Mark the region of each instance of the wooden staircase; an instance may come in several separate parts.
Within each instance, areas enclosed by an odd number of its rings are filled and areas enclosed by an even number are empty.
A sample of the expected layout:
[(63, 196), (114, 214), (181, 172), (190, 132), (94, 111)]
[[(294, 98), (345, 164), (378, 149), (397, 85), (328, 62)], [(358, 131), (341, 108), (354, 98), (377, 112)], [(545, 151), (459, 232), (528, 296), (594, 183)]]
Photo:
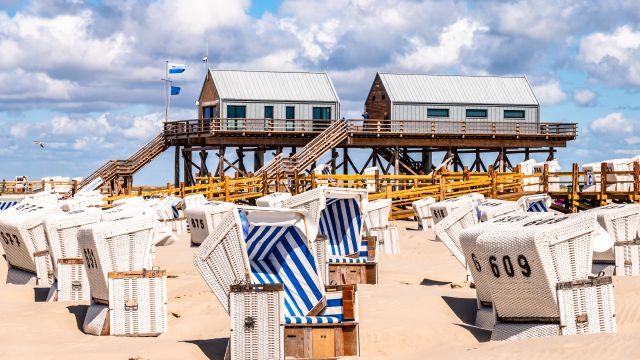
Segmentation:
[(294, 176), (295, 173), (302, 174), (316, 161), (328, 151), (342, 143), (348, 136), (348, 128), (346, 120), (336, 120), (328, 127), (302, 148), (299, 152), (288, 158), (284, 158), (283, 154), (279, 154), (261, 168), (255, 172), (255, 176), (263, 176), (274, 177), (278, 174), (282, 176)]
[[(133, 174), (140, 170), (165, 150), (166, 146), (163, 134), (160, 133), (126, 160), (110, 160), (101, 167), (85, 178), (78, 185), (78, 189), (82, 189), (100, 176), (105, 184), (112, 184), (111, 188), (115, 191), (114, 183), (123, 178), (130, 182)], [(72, 195), (68, 192), (67, 196)]]

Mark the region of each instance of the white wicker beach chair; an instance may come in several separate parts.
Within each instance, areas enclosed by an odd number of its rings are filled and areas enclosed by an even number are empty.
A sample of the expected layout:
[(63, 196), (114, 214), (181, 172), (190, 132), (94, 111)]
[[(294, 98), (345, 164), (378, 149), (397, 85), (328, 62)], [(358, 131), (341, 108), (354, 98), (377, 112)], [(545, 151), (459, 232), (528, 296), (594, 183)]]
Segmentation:
[(510, 201), (495, 199), (485, 199), (479, 204), (477, 208), (479, 221), (487, 221), (494, 218), (518, 212), (521, 212), (521, 208), (516, 201)]
[(412, 203), (412, 207), (419, 225), (419, 229), (426, 230), (433, 230), (434, 225), (434, 221), (429, 207), (437, 201), (431, 197), (427, 197), (416, 201)]
[[(375, 237), (377, 243), (376, 254), (380, 253), (391, 254), (399, 254), (398, 230), (396, 225), (389, 222), (389, 218), (391, 214), (391, 199), (380, 199), (367, 202), (364, 211), (364, 218), (366, 234), (371, 237)], [(361, 249), (362, 255), (365, 256), (365, 248)]]
[(90, 283), (91, 303), (84, 322), (83, 328), (86, 333), (96, 335), (114, 335), (147, 336), (158, 335), (167, 330), (166, 272), (152, 269), (151, 249), (156, 220), (151, 214), (118, 220), (92, 224), (81, 227), (78, 233), (78, 240), (83, 256), (86, 272)]
[(291, 198), (293, 194), (286, 192), (276, 192), (256, 199), (256, 205), (262, 207), (270, 207), (279, 208), (284, 200)]
[(460, 235), (460, 244), (474, 282), (477, 296), (477, 309), (475, 325), (483, 329), (492, 330), (495, 323), (495, 312), (493, 308), (489, 285), (492, 276), (488, 266), (483, 264), (487, 263), (489, 259), (483, 258), (476, 246), (477, 238), (481, 235), (489, 232), (498, 231), (516, 225), (535, 220), (553, 217), (553, 213), (515, 213), (499, 217), (495, 217), (476, 225), (467, 228), (462, 231)]
[[(434, 231), (437, 239), (443, 243), (457, 260), (466, 268), (467, 264), (460, 245), (460, 235), (463, 230), (478, 223), (477, 213), (473, 206), (471, 199), (463, 196), (456, 201), (445, 201), (432, 205), (431, 210), (435, 218), (442, 218), (434, 225)], [(442, 217), (443, 213), (446, 216)]]
[(193, 205), (184, 211), (191, 234), (191, 243), (195, 245), (200, 245), (209, 234), (211, 234), (218, 225), (233, 206), (233, 203), (225, 202), (212, 201), (201, 205)]
[(60, 208), (56, 205), (31, 199), (26, 199), (19, 204), (4, 211), (0, 217), (0, 237), (9, 267), (8, 269), (7, 282), (17, 284), (36, 284), (40, 286), (51, 286), (54, 279), (53, 266), (43, 225), (44, 218), (48, 215), (61, 212)]
[(362, 235), (363, 231), (363, 209), (367, 207), (368, 197), (366, 190), (362, 189), (340, 188), (318, 188), (296, 195), (281, 204), (286, 208), (302, 209), (309, 212), (311, 217), (318, 226), (317, 249), (316, 257), (321, 265), (323, 277), (328, 284), (349, 284), (364, 283), (373, 284), (377, 283), (377, 259), (375, 250), (377, 246), (375, 238)]
[(543, 336), (567, 335), (584, 333), (615, 332), (616, 326), (611, 277), (591, 278), (592, 240), (597, 223), (594, 213), (568, 216), (557, 216), (552, 218), (535, 220), (482, 234), (476, 238), (476, 246), (480, 267), (488, 271), (490, 295), (495, 308), (498, 320), (492, 333), (492, 340), (509, 340)]
[(102, 206), (103, 202), (103, 195), (98, 191), (89, 191), (85, 192), (76, 193), (71, 199), (63, 200), (59, 203), (63, 211), (73, 211), (88, 207), (98, 207)]
[(8, 209), (18, 204), (18, 201), (14, 200), (0, 200), (0, 211), (3, 211)]
[(548, 195), (544, 194), (537, 194), (533, 195), (528, 195), (520, 197), (517, 202), (519, 206), (523, 211), (530, 212), (548, 212), (551, 206), (552, 200)]
[(584, 183), (585, 182), (584, 188), (581, 191), (588, 192), (599, 192), (601, 188), (601, 161), (596, 163), (589, 163), (582, 165), (582, 169), (585, 173)]
[[(638, 222), (640, 219), (640, 205), (632, 204), (610, 204), (605, 206), (592, 209), (587, 211), (595, 213), (599, 224), (605, 229), (612, 242), (611, 247), (605, 251), (595, 251), (593, 259), (594, 266), (592, 271), (596, 274), (600, 273), (607, 275), (630, 276), (640, 276), (640, 242), (637, 238)], [(593, 249), (596, 250), (606, 250), (604, 249)]]
[(202, 205), (208, 202), (207, 198), (204, 195), (200, 194), (196, 194), (192, 195), (188, 195), (184, 197), (184, 209), (188, 209), (191, 205), (192, 206)]
[[(368, 193), (372, 193), (376, 192), (376, 184), (375, 179), (367, 178), (366, 181), (366, 188)], [(363, 175), (368, 176), (375, 176), (376, 172), (379, 172), (379, 168), (376, 166), (377, 167), (373, 167), (365, 168), (363, 171)]]
[[(548, 169), (548, 172), (552, 173), (560, 171), (560, 167), (557, 160), (551, 160), (534, 164), (534, 173), (542, 174), (544, 171), (544, 165), (547, 165)], [(560, 191), (560, 186), (559, 177), (555, 175), (548, 175), (548, 190), (551, 192)], [(538, 187), (537, 191), (544, 191), (544, 185), (541, 178), (535, 182), (540, 184)]]
[[(442, 220), (452, 212), (462, 205), (467, 205), (466, 201), (469, 200), (471, 201), (471, 207), (477, 208), (477, 205), (484, 200), (484, 196), (480, 194), (474, 194), (463, 195), (459, 197), (446, 199), (442, 201), (437, 202), (429, 206), (429, 209), (433, 218), (434, 226), (440, 221)], [(477, 213), (477, 209), (474, 211)]]
[[(315, 226), (306, 212), (297, 210), (233, 206), (220, 223), (205, 240), (194, 256), (194, 264), (225, 309), (231, 315), (231, 333), (229, 353), (232, 359), (283, 359), (285, 355), (296, 357), (331, 357), (347, 355), (357, 355), (357, 312), (355, 294), (355, 287), (341, 288), (329, 292), (323, 284), (308, 236)], [(329, 339), (319, 336), (329, 329), (338, 337)], [(320, 353), (327, 349), (334, 349), (331, 354)], [(352, 289), (351, 296), (343, 296), (348, 289)]]
[(69, 212), (55, 213), (47, 216), (44, 220), (43, 224), (51, 255), (54, 272), (56, 280), (52, 286), (48, 296), (48, 301), (72, 301), (89, 300), (90, 296), (88, 279), (85, 272), (82, 256), (78, 242), (78, 230), (82, 226), (99, 222), (102, 216), (102, 210), (95, 208), (88, 208)]
[[(534, 166), (536, 163), (536, 159), (530, 159), (522, 162), (518, 164), (520, 167), (520, 172), (524, 175), (532, 175), (534, 172)], [(523, 191), (528, 191), (526, 192), (532, 191), (536, 192), (539, 190), (539, 186), (537, 184), (539, 180), (532, 177), (528, 177), (523, 180)]]
[[(607, 182), (607, 191), (619, 191), (623, 192), (630, 191), (633, 186), (633, 176), (629, 174), (607, 174), (606, 178)], [(633, 171), (633, 166), (632, 159), (611, 159), (613, 160), (606, 160), (607, 172), (626, 171)]]

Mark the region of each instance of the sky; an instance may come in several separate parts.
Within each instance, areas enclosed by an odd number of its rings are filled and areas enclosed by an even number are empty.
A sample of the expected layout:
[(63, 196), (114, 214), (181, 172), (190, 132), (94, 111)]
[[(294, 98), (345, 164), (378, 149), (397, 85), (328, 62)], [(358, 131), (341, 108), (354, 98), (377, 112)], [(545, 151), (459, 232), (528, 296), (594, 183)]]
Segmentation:
[[(284, 0), (280, 1), (220, 0), (171, 1), (167, 0), (50, 0), (28, 1), (0, 0), (0, 179), (24, 174), (35, 180), (43, 176), (86, 176), (109, 159), (125, 159), (161, 131), (164, 103), (162, 78), (165, 60), (186, 64), (188, 70), (173, 79), (183, 92), (172, 98), (171, 120), (196, 118), (195, 103), (206, 72), (202, 58), (208, 49), (209, 67), (223, 69), (328, 71), (342, 100), (342, 117), (358, 117), (376, 72), (488, 75), (526, 75), (541, 105), (541, 122), (578, 122), (579, 137), (556, 155), (566, 170), (572, 162), (583, 163), (640, 155), (640, 8), (636, 0), (598, 1), (564, 0), (480, 1), (414, 0)], [(166, 152), (135, 177), (135, 184), (163, 184), (172, 179), (172, 153)], [(44, 141), (45, 150), (34, 144), (33, 140)]]

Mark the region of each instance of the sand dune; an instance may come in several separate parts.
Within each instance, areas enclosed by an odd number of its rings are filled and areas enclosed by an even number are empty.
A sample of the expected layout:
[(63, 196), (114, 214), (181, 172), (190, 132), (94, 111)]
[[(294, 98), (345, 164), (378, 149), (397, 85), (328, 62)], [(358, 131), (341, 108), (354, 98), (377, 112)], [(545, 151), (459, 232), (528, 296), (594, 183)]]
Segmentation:
[[(488, 341), (490, 333), (471, 326), (475, 316), (475, 291), (464, 283), (466, 273), (444, 246), (435, 240), (432, 233), (415, 231), (416, 223), (399, 221), (402, 254), (395, 256), (380, 255), (380, 284), (359, 286), (361, 355), (366, 359), (541, 359), (637, 359), (640, 348), (640, 278), (614, 278), (618, 334), (561, 337), (498, 343)], [(42, 303), (47, 289), (34, 289), (28, 286), (0, 285), (0, 358), (45, 359), (127, 359), (131, 358), (154, 359), (222, 359), (229, 332), (228, 317), (192, 265), (193, 250), (185, 240), (157, 250), (156, 264), (168, 271), (169, 313), (169, 331), (156, 338), (98, 337), (83, 334), (80, 328), (88, 303)], [(6, 261), (0, 263), (0, 277), (6, 275)]]

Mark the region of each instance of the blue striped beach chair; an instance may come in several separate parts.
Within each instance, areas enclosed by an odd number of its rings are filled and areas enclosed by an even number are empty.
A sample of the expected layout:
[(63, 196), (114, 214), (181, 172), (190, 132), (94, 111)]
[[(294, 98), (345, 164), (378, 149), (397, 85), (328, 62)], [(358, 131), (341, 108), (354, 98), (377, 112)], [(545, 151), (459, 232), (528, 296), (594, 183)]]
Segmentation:
[(0, 201), (0, 211), (3, 211), (8, 209), (14, 206), (19, 202), (14, 200), (9, 200), (7, 201)]
[(307, 351), (315, 346), (309, 342), (322, 338), (313, 334), (328, 330), (342, 334), (331, 347), (336, 351), (326, 357), (357, 355), (357, 315), (355, 286), (347, 287), (326, 287), (321, 280), (313, 247), (308, 235), (315, 232), (313, 223), (307, 213), (299, 210), (233, 206), (220, 223), (204, 241), (194, 256), (194, 264), (225, 309), (231, 315), (231, 337), (228, 351), (233, 359), (266, 358), (282, 359), (286, 356), (301, 357), (315, 357)]
[(368, 196), (366, 190), (362, 189), (338, 188), (318, 188), (295, 196), (283, 202), (283, 207), (307, 210), (318, 227), (318, 237), (316, 238), (317, 258), (319, 263), (323, 265), (322, 273), (327, 284), (351, 284), (364, 283), (373, 284), (377, 283), (376, 241), (374, 237), (363, 236), (364, 215), (363, 211), (366, 205)]
[(544, 194), (538, 194), (534, 195), (523, 196), (518, 200), (518, 204), (524, 211), (529, 212), (548, 212), (551, 204), (551, 199), (548, 195)]

